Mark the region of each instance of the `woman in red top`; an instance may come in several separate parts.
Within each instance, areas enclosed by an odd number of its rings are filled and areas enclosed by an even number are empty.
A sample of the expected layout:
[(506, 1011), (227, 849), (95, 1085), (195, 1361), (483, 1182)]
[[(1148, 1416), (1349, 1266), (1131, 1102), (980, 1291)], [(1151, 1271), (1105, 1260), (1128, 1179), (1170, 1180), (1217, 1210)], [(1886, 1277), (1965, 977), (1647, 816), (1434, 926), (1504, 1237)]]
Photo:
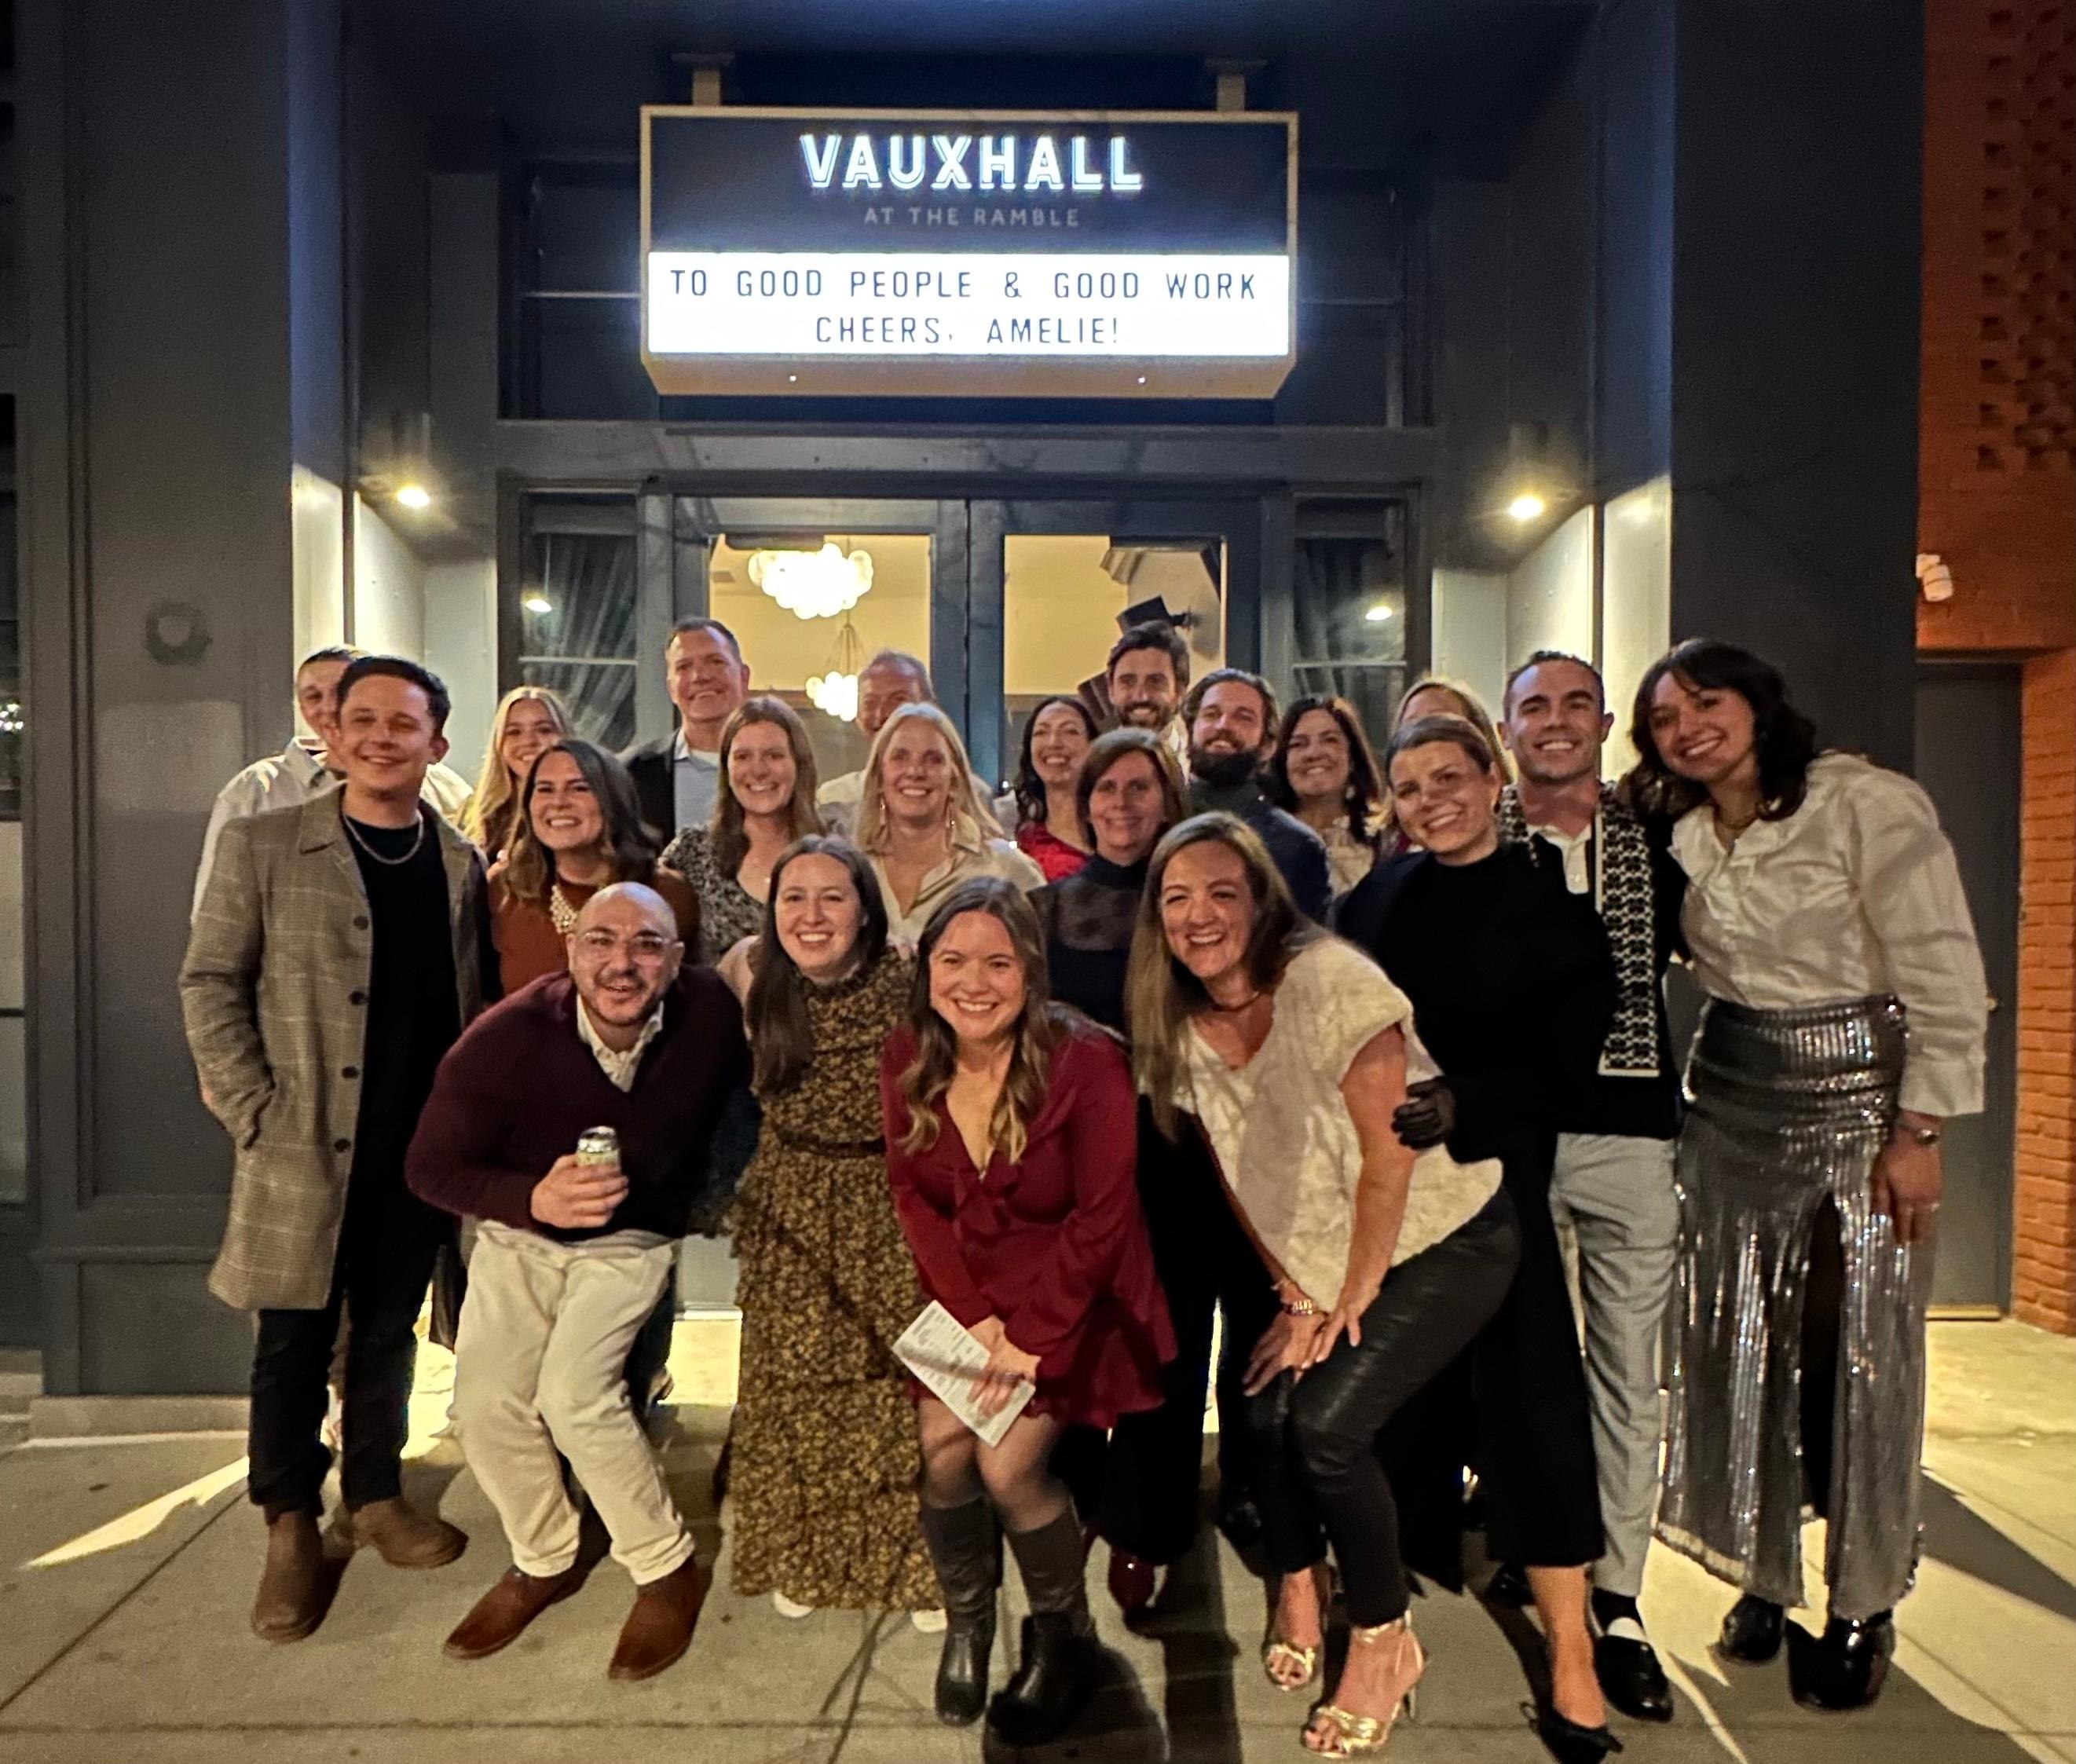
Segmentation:
[(1135, 1186), (1136, 1102), (1126, 1060), (1112, 1037), (1049, 1000), (1040, 928), (1028, 900), (1010, 883), (983, 877), (959, 886), (924, 928), (908, 1023), (889, 1038), (880, 1063), (888, 1166), (895, 1203), (924, 1289), (990, 1350), (979, 1392), (983, 1408), (998, 1409), (1020, 1378), (1035, 1381), (1036, 1395), (996, 1446), (986, 1446), (936, 1397), (918, 1392), (924, 1530), (942, 1583), (949, 1621), (936, 1691), (940, 1719), (962, 1725), (982, 1712), (999, 1574), (995, 1538), (998, 1517), (1022, 1575), (1031, 1607), (1018, 1671), (988, 1709), (990, 1725), (1011, 1744), (1039, 1745), (1061, 1733), (1086, 1699), (1094, 1662), (1079, 1523), (1048, 1459), (1064, 1426), (1109, 1426), (1122, 1414), (1158, 1406), (1160, 1366), (1175, 1351)]
[(1026, 721), (1015, 782), (1011, 795), (996, 805), (1007, 823), (1010, 807), (1015, 808), (1014, 842), (1039, 865), (1049, 884), (1075, 874), (1086, 863), (1093, 842), (1077, 805), (1077, 785), (1083, 760), (1099, 732), (1092, 713), (1077, 696), (1060, 695), (1041, 699)]

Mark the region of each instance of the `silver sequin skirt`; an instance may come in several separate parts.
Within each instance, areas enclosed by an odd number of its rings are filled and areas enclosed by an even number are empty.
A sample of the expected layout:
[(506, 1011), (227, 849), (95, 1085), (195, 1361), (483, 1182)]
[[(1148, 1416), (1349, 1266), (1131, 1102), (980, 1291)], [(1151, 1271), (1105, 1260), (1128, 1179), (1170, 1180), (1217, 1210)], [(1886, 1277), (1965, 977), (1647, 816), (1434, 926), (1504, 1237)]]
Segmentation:
[(1894, 1121), (1905, 1047), (1904, 1008), (1890, 998), (1803, 1010), (1760, 1011), (1711, 1000), (1690, 1058), (1677, 1168), (1683, 1231), (1667, 1335), (1669, 1405), (1666, 1475), (1658, 1524), (1663, 1540), (1743, 1590), (1791, 1608), (1803, 1602), (1800, 1529), (1805, 1512), (1800, 1397), (1803, 1310), (1813, 1221), (1827, 1198), (1837, 1206), (1844, 1267), (1825, 1572), (1833, 1615), (1861, 1618), (1893, 1607), (1908, 1588), (1916, 1558), (1931, 1245), (1903, 1247), (1870, 1203), (1870, 1175)]

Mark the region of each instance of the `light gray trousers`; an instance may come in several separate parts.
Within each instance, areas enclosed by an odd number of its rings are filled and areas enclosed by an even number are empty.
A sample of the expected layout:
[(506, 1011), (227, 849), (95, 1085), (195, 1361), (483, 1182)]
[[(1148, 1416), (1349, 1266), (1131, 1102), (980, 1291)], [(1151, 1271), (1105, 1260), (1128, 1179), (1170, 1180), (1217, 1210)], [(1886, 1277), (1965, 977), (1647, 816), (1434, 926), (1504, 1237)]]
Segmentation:
[(1674, 1179), (1675, 1142), (1622, 1135), (1564, 1134), (1559, 1137), (1551, 1203), (1560, 1236), (1576, 1251), (1577, 1294), (1606, 1551), (1592, 1571), (1598, 1589), (1634, 1597), (1640, 1592), (1659, 1491), (1663, 1422), (1660, 1397), (1660, 1343), (1678, 1247), (1680, 1218)]

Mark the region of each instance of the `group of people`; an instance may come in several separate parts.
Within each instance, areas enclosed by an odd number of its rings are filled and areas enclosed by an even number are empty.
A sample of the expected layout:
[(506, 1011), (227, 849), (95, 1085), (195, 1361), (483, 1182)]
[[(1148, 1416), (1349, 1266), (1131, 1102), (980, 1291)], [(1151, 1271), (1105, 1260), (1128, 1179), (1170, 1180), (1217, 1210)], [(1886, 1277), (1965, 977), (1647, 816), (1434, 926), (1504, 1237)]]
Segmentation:
[[(1494, 1597), (1535, 1607), (1550, 1653), (1537, 1729), (1565, 1764), (1620, 1749), (1607, 1711), (1664, 1720), (1673, 1700), (1638, 1603), (1654, 1535), (1738, 1587), (1722, 1651), (1760, 1662), (1786, 1645), (1798, 1699), (1847, 1709), (1879, 1695), (1915, 1559), (1926, 1309), (1944, 1119), (1980, 1109), (1986, 988), (1951, 850), (1909, 780), (1820, 745), (1772, 666), (1727, 643), (1689, 641), (1652, 665), (1635, 695), (1628, 776), (1601, 777), (1613, 717), (1586, 661), (1538, 651), (1508, 679), (1497, 724), (1465, 687), (1430, 679), (1407, 693), (1381, 758), (1343, 700), (1277, 697), (1242, 669), (1190, 678), (1189, 650), (1165, 624), (1125, 630), (1098, 694), (1036, 704), (1005, 796), (977, 777), (919, 659), (882, 654), (860, 676), (865, 766), (824, 782), (798, 714), (763, 694), (728, 629), (692, 618), (669, 641), (673, 735), (617, 759), (580, 737), (546, 688), (508, 694), (459, 828), (440, 792), (447, 694), (412, 661), (323, 651), (297, 683), (316, 741), (235, 779), (212, 825), (180, 990), (203, 1097), (234, 1142), (232, 1206), (211, 1289), (256, 1315), (249, 1486), (268, 1525), (255, 1631), (292, 1641), (323, 1619), (326, 1384), (339, 1387), (340, 1538), (407, 1567), (451, 1562), (462, 1534), (403, 1499), (399, 1471), (417, 1320), (435, 1262), (467, 1240), (453, 1413), (463, 1451), (505, 1529), (513, 1563), (449, 1637), (455, 1658), (494, 1654), (582, 1581), (588, 1508), (637, 1588), (609, 1673), (648, 1677), (688, 1646), (706, 1581), (641, 1422), (667, 1351), (675, 1243), (722, 1198), (740, 1268), (742, 1357), (728, 1472), (734, 1587), (796, 1618), (826, 1607), (907, 1611), (942, 1638), (936, 1712), (1032, 1744), (1070, 1726), (1097, 1676), (1086, 1559), (1104, 1542), (1108, 1589), (1127, 1621), (1152, 1608), (1198, 1530), (1206, 1389), (1219, 1390), (1218, 1520), (1266, 1575), (1266, 1677), (1310, 1702), (1302, 1741), (1322, 1757), (1378, 1752), (1424, 1670), (1409, 1575), (1461, 1588), (1466, 1529), (1483, 1529)], [(978, 1343), (966, 1417), (906, 1366), (895, 1343), (932, 1301)], [(1708, 995), (1683, 1087), (1663, 982), (1679, 960)], [(1801, 1600), (1800, 1522), (1829, 1517), (1821, 1633), (1787, 1621)], [(1007, 1680), (989, 1694), (1005, 1549), (1030, 1608)], [(1324, 1683), (1336, 1607), (1350, 1644)]]

